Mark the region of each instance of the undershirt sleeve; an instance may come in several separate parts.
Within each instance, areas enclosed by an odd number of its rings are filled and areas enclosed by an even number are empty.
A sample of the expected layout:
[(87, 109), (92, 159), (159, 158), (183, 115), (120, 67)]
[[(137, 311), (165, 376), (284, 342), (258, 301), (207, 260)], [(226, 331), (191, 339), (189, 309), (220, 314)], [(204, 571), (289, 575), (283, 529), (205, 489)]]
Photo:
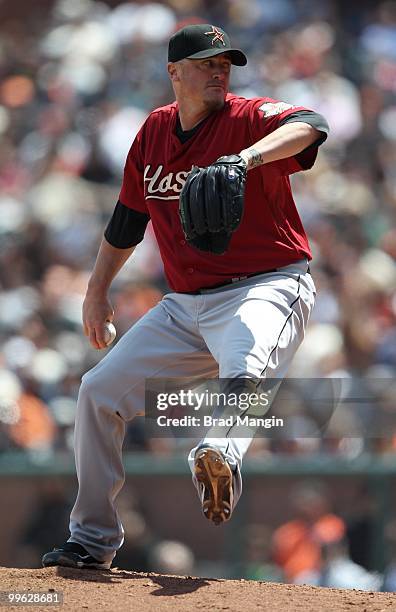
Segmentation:
[(150, 219), (149, 215), (135, 210), (124, 205), (119, 200), (116, 205), (112, 216), (105, 230), (104, 235), (105, 239), (113, 246), (117, 248), (127, 248), (135, 246), (143, 240), (146, 227)]
[(252, 107), (253, 138), (257, 140), (274, 131), (282, 125), (294, 122), (303, 122), (308, 124), (317, 129), (321, 133), (316, 141), (299, 153), (291, 157), (270, 162), (267, 166), (270, 166), (281, 175), (289, 175), (302, 170), (308, 170), (314, 165), (317, 155), (319, 146), (326, 140), (330, 130), (326, 119), (321, 115), (310, 109), (302, 107), (294, 107), (289, 104), (274, 100), (268, 99), (258, 99)]
[(330, 130), (328, 123), (324, 117), (320, 114), (313, 111), (307, 110), (300, 110), (285, 117), (279, 122), (279, 126), (283, 125), (287, 123), (296, 122), (303, 122), (308, 124), (315, 128), (323, 134), (321, 136), (314, 144), (309, 146), (318, 146), (322, 144), (326, 140)]
[(321, 132), (321, 136), (313, 143), (294, 157), (300, 165), (302, 169), (308, 169), (312, 166), (316, 156), (318, 147), (326, 141), (329, 133), (329, 125), (325, 118), (320, 114), (313, 111), (305, 110), (301, 110), (290, 114), (279, 122), (279, 126), (289, 123), (296, 122), (302, 122), (307, 123)]

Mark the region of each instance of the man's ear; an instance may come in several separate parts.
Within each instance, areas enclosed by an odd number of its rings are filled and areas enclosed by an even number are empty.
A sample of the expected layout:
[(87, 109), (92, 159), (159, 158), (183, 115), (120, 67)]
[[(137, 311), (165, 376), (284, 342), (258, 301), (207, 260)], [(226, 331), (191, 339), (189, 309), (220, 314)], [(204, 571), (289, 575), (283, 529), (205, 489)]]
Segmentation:
[(179, 80), (178, 71), (176, 64), (173, 62), (169, 62), (167, 65), (168, 75), (169, 73), (170, 78), (173, 82)]

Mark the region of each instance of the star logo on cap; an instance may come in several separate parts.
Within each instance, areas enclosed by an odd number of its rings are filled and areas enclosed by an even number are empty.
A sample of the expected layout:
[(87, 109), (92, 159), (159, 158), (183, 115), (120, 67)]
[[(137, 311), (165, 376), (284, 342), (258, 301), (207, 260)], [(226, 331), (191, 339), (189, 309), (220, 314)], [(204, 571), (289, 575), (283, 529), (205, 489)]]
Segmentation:
[(205, 35), (209, 36), (213, 36), (213, 38), (211, 42), (213, 46), (217, 41), (218, 41), (222, 43), (225, 47), (227, 45), (226, 44), (224, 40), (224, 35), (219, 29), (214, 26), (212, 26), (212, 30), (208, 32), (205, 32)]

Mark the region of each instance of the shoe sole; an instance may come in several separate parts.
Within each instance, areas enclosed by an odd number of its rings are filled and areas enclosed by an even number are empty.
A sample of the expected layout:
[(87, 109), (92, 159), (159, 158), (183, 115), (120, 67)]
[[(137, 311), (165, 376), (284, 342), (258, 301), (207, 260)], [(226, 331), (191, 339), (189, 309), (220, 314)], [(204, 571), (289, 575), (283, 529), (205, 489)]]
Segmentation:
[(202, 509), (205, 517), (216, 525), (218, 525), (230, 519), (232, 511), (232, 493), (233, 475), (230, 467), (220, 452), (213, 449), (203, 449), (196, 454), (194, 468), (195, 476), (200, 484), (201, 482), (209, 494), (208, 499), (204, 499), (202, 503)]
[(50, 567), (57, 566), (73, 568), (78, 569), (88, 569), (109, 570), (111, 566), (111, 563), (96, 563), (87, 564), (82, 561), (78, 561), (60, 553), (48, 553), (42, 557), (42, 563), (43, 567)]

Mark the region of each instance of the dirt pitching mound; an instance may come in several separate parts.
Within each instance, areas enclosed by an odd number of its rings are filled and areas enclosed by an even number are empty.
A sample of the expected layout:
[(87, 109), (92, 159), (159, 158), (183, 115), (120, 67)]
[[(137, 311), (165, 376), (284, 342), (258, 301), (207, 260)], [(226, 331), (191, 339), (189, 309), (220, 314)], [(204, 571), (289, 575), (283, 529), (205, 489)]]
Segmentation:
[(233, 612), (252, 610), (267, 610), (271, 612), (299, 611), (304, 612), (332, 612), (336, 611), (367, 612), (396, 611), (396, 594), (318, 588), (241, 580), (223, 580), (159, 575), (151, 573), (138, 573), (114, 569), (110, 571), (76, 570), (60, 568), (22, 569), (0, 568), (0, 591), (29, 592), (31, 597), (36, 593), (53, 594), (59, 591), (63, 596), (63, 605), (25, 605), (11, 606), (0, 603), (1, 610), (26, 610), (43, 611), (56, 610), (85, 611), (110, 610), (114, 611), (137, 610), (141, 612), (168, 610), (226, 610)]

